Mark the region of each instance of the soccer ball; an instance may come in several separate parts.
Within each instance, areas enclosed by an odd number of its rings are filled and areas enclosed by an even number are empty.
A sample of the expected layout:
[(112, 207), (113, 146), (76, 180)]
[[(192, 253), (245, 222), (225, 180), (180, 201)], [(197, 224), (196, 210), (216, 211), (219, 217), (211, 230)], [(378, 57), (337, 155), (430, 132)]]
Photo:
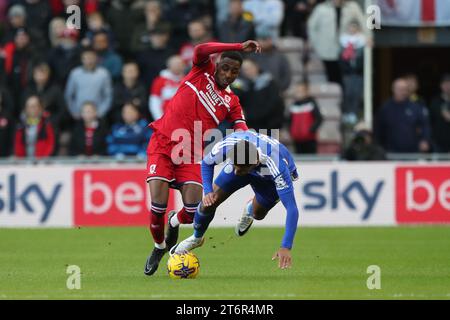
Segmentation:
[(190, 252), (184, 252), (186, 253), (175, 254), (171, 255), (168, 260), (167, 264), (167, 268), (169, 276), (174, 279), (185, 279), (190, 278), (188, 279), (196, 278), (199, 272), (200, 265), (197, 257), (194, 253)]

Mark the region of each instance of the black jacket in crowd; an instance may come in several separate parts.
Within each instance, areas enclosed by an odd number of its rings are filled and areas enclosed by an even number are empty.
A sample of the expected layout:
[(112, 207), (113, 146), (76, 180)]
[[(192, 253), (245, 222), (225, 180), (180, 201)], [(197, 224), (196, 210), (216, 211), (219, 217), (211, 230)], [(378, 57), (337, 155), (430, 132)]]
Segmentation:
[(269, 73), (263, 73), (254, 81), (245, 79), (241, 79), (233, 84), (236, 93), (239, 97), (246, 119), (248, 127), (256, 130), (263, 129), (279, 129), (282, 127), (284, 120), (284, 112), (285, 106), (278, 86)]
[[(78, 121), (75, 125), (73, 130), (69, 148), (69, 154), (72, 156), (81, 155), (85, 155), (86, 145), (85, 126), (83, 121)], [(93, 155), (105, 155), (107, 146), (106, 143), (106, 138), (108, 133), (108, 129), (104, 122), (99, 120), (97, 129), (94, 134), (93, 143)]]
[(122, 108), (126, 103), (131, 102), (139, 108), (140, 113), (146, 120), (150, 120), (150, 114), (148, 106), (148, 97), (149, 95), (148, 90), (143, 84), (139, 82), (132, 88), (127, 88), (123, 82), (119, 82), (114, 87), (114, 92), (113, 105), (110, 111), (110, 119), (111, 123), (118, 122), (122, 120), (121, 113)]
[(432, 102), (429, 109), (430, 115), (430, 120), (432, 131), (432, 138), (437, 152), (450, 152), (450, 120), (444, 117), (444, 112), (450, 113), (450, 100), (446, 100), (441, 96), (437, 96)]

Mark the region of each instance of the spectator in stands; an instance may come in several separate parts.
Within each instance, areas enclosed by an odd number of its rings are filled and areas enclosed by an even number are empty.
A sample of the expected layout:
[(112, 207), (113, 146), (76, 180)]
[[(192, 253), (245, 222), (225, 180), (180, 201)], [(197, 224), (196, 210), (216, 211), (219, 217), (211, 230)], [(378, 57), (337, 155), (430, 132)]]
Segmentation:
[(179, 55), (174, 55), (169, 58), (167, 62), (167, 69), (162, 70), (159, 76), (153, 81), (150, 92), (149, 106), (149, 110), (154, 121), (162, 117), (170, 100), (175, 94), (185, 73), (186, 65)]
[(310, 95), (308, 83), (300, 83), (295, 86), (294, 96), (295, 100), (289, 108), (290, 114), (290, 136), (294, 143), (296, 153), (307, 154), (313, 154), (317, 153), (317, 133), (320, 126), (322, 124), (323, 118), (315, 98)]
[(148, 90), (139, 80), (140, 71), (138, 65), (134, 62), (127, 62), (122, 69), (122, 80), (114, 86), (114, 93), (113, 106), (111, 110), (110, 120), (113, 123), (120, 121), (122, 117), (121, 112), (122, 107), (127, 103), (131, 103), (139, 108), (140, 113), (146, 120), (150, 120), (150, 115), (148, 109)]
[(284, 118), (284, 102), (280, 94), (279, 88), (270, 73), (261, 71), (259, 64), (255, 61), (250, 59), (244, 59), (242, 66), (242, 77), (232, 85), (241, 100), (248, 127), (256, 130), (265, 129), (281, 129)]
[(82, 106), (87, 101), (92, 101), (97, 108), (97, 112), (98, 117), (103, 118), (111, 108), (112, 100), (112, 87), (111, 78), (108, 71), (104, 68), (97, 65), (97, 53), (91, 48), (85, 48), (81, 56), (82, 64), (83, 65), (76, 68), (70, 73), (65, 92), (65, 98), (71, 115), (75, 120), (80, 119)]
[(241, 43), (249, 39), (255, 39), (255, 32), (253, 22), (252, 23), (253, 17), (249, 14), (244, 12), (241, 0), (231, 0), (229, 3), (229, 14), (226, 20), (221, 23), (218, 28), (218, 35), (219, 41), (229, 43)]
[(82, 46), (86, 47), (87, 46), (93, 46), (94, 42), (94, 36), (100, 32), (104, 32), (107, 34), (109, 47), (114, 50), (115, 46), (114, 39), (114, 34), (109, 26), (106, 22), (101, 12), (94, 12), (89, 14), (87, 18), (87, 31), (85, 32), (84, 37), (81, 42)]
[(37, 96), (41, 99), (44, 109), (49, 115), (51, 121), (55, 128), (58, 128), (61, 120), (67, 109), (66, 108), (63, 92), (60, 86), (51, 81), (51, 71), (49, 65), (46, 63), (39, 63), (33, 69), (33, 80), (25, 90), (22, 96), (22, 101), (26, 101), (30, 96)]
[(254, 16), (253, 22), (257, 33), (262, 32), (260, 31), (268, 32), (273, 40), (278, 40), (280, 35), (281, 25), (283, 21), (284, 15), (284, 3), (280, 0), (243, 0), (243, 6), (244, 10), (249, 12)]
[(18, 157), (32, 157), (41, 158), (53, 155), (55, 147), (55, 136), (53, 127), (39, 97), (35, 96), (32, 96), (27, 99), (24, 110), (21, 116), (21, 120), (15, 134), (15, 149), (14, 154)]
[(140, 52), (137, 56), (137, 61), (142, 72), (142, 78), (145, 86), (149, 88), (153, 81), (158, 75), (160, 71), (164, 68), (166, 62), (169, 57), (174, 54), (174, 50), (169, 46), (170, 34), (170, 30), (166, 27), (162, 25), (157, 28), (151, 32), (150, 40), (151, 40), (152, 47), (146, 50)]
[(134, 155), (145, 159), (147, 146), (150, 136), (151, 131), (148, 127), (148, 123), (146, 120), (140, 119), (140, 113), (138, 107), (130, 103), (126, 103), (122, 109), (122, 121), (113, 125), (110, 133), (107, 138), (107, 151), (109, 155), (121, 158), (124, 156)]
[(144, 11), (145, 1), (141, 0), (112, 0), (109, 8), (106, 13), (106, 19), (110, 25), (117, 41), (118, 45), (118, 50), (126, 59), (131, 55), (130, 46), (132, 38), (131, 36), (137, 25), (144, 21)]
[(211, 35), (204, 22), (200, 19), (189, 22), (188, 26), (188, 30), (189, 40), (188, 42), (183, 43), (180, 49), (179, 54), (183, 60), (186, 65), (191, 65), (193, 60), (194, 50), (195, 46), (202, 43), (209, 42), (213, 41)]
[(418, 92), (419, 90), (419, 81), (417, 75), (413, 73), (408, 73), (402, 77), (407, 81), (409, 90), (410, 92), (410, 99), (411, 101), (420, 105), (426, 108), (426, 103), (424, 99), (420, 96)]
[(159, 25), (164, 24), (166, 28), (170, 28), (170, 24), (163, 19), (162, 12), (161, 3), (156, 0), (151, 0), (146, 3), (145, 8), (145, 22), (136, 26), (133, 32), (130, 50), (134, 53), (147, 49), (151, 47), (150, 33), (156, 29)]
[(55, 17), (50, 21), (49, 26), (48, 35), (50, 42), (51, 47), (54, 48), (60, 45), (61, 41), (61, 36), (64, 32), (66, 29), (66, 21), (61, 17)]
[(285, 21), (284, 19), (282, 34), (287, 35), (291, 34), (296, 37), (298, 37), (306, 41), (308, 39), (307, 28), (307, 21), (315, 5), (317, 4), (318, 0), (285, 0)]
[(363, 74), (364, 68), (364, 48), (366, 44), (366, 38), (358, 21), (359, 20), (353, 20), (348, 25), (346, 32), (342, 33), (340, 37), (340, 59), (339, 59), (343, 83), (343, 122), (353, 126), (357, 123), (364, 92), (364, 78)]
[(8, 9), (7, 16), (7, 21), (5, 24), (5, 28), (2, 35), (4, 36), (0, 39), (3, 44), (13, 41), (17, 29), (26, 28), (26, 11), (23, 5), (15, 4)]
[(106, 152), (106, 144), (107, 128), (102, 120), (97, 116), (97, 106), (91, 102), (87, 102), (83, 104), (81, 112), (81, 120), (77, 121), (71, 136), (69, 151), (70, 155), (74, 156), (77, 155), (91, 156), (96, 155), (104, 155)]
[[(52, 15), (51, 8), (48, 1), (40, 0), (26, 0), (21, 2), (24, 6), (26, 13), (26, 24), (29, 29), (37, 32), (43, 36), (48, 32), (48, 25), (51, 19)], [(48, 47), (48, 44), (44, 36), (45, 44)]]
[(450, 152), (450, 74), (445, 74), (441, 80), (441, 94), (433, 99), (430, 108), (430, 118), (432, 131), (432, 135), (435, 148), (435, 151), (441, 153), (446, 153)]
[(250, 58), (258, 63), (260, 67), (271, 74), (273, 78), (277, 83), (278, 87), (282, 92), (286, 91), (289, 87), (291, 82), (292, 74), (289, 62), (284, 54), (275, 46), (271, 33), (267, 30), (260, 30), (257, 34), (257, 41), (261, 44), (262, 52), (257, 54), (253, 53), (249, 54)]
[(200, 1), (186, 0), (175, 0), (171, 1), (167, 1), (165, 12), (172, 29), (172, 45), (176, 48), (180, 47), (184, 43), (189, 40), (189, 38), (186, 27), (190, 22), (198, 19), (204, 15), (207, 11), (206, 5)]
[(401, 78), (395, 80), (392, 87), (393, 93), (393, 97), (384, 104), (379, 112), (376, 135), (381, 146), (388, 152), (405, 153), (426, 152), (430, 151), (430, 130), (426, 110), (419, 105), (414, 103), (409, 99), (410, 93), (407, 81)]
[(79, 33), (76, 29), (65, 28), (59, 36), (58, 45), (49, 51), (47, 60), (52, 70), (54, 81), (64, 87), (69, 76), (70, 72), (80, 64), (81, 47), (78, 44)]
[(14, 42), (8, 45), (7, 53), (5, 59), (5, 67), (9, 86), (15, 99), (15, 109), (14, 116), (17, 117), (20, 112), (20, 98), (23, 91), (26, 87), (31, 79), (32, 70), (34, 65), (43, 58), (39, 54), (32, 45), (28, 31), (25, 29), (18, 29), (14, 38)]
[(6, 157), (11, 155), (12, 149), (14, 132), (15, 122), (11, 112), (13, 109), (13, 103), (8, 91), (0, 85), (0, 157)]
[(113, 80), (117, 80), (121, 76), (122, 64), (123, 64), (122, 59), (112, 48), (110, 45), (109, 39), (107, 31), (98, 31), (93, 37), (93, 47), (97, 54), (98, 60), (98, 65), (103, 67), (108, 70)]
[(41, 50), (45, 49), (46, 45), (45, 33), (43, 33), (37, 29), (27, 28), (27, 14), (26, 10), (24, 6), (20, 4), (16, 4), (11, 6), (8, 12), (8, 24), (6, 25), (5, 34), (3, 38), (3, 43), (14, 42), (15, 37), (19, 29), (28, 29), (27, 31), (32, 41), (33, 45), (37, 50)]
[(372, 133), (365, 125), (359, 125), (359, 124), (355, 126), (353, 137), (349, 145), (345, 150), (342, 156), (343, 159), (350, 161), (379, 161), (386, 160), (386, 155), (382, 147), (375, 143)]
[(216, 28), (220, 27), (220, 25), (226, 21), (229, 15), (230, 9), (230, 4), (231, 0), (214, 0), (214, 5)]
[[(327, 0), (322, 3), (317, 5), (314, 9), (308, 21), (308, 32), (311, 45), (325, 66), (327, 77), (329, 82), (334, 82), (342, 84), (342, 78), (338, 63), (339, 55), (339, 35), (344, 31), (348, 30), (348, 24), (352, 21), (357, 20), (361, 26), (366, 26), (365, 16), (360, 6), (354, 0)], [(370, 41), (370, 34), (367, 28), (364, 28), (366, 35)]]

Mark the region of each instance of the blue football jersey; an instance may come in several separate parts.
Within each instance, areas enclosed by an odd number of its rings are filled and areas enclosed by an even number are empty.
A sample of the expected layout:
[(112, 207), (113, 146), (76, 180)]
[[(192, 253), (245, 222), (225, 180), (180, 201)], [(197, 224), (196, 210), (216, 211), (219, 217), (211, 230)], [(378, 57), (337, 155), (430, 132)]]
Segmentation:
[(293, 159), (287, 148), (277, 140), (266, 135), (250, 131), (238, 131), (227, 136), (220, 142), (215, 145), (209, 154), (208, 153), (202, 162), (209, 165), (222, 163), (227, 160), (227, 153), (232, 150), (234, 145), (241, 140), (246, 140), (256, 145), (260, 159), (260, 163), (255, 169), (250, 172), (251, 175), (266, 179), (273, 180), (278, 190), (288, 189), (293, 186), (291, 182), (298, 178), (297, 168)]

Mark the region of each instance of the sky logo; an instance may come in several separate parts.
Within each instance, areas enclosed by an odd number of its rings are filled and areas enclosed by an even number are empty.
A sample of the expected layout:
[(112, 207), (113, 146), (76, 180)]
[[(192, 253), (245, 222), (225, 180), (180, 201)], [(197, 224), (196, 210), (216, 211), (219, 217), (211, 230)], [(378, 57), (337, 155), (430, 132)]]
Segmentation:
[(311, 180), (306, 182), (303, 187), (303, 209), (307, 211), (317, 211), (327, 209), (334, 211), (341, 209), (356, 211), (361, 210), (361, 220), (365, 221), (369, 219), (380, 195), (385, 183), (382, 179), (376, 182), (374, 188), (369, 189), (365, 184), (358, 180), (353, 180), (343, 184), (339, 176), (339, 172), (335, 170), (330, 172), (329, 180)]
[(44, 224), (48, 219), (61, 191), (63, 186), (62, 183), (58, 183), (53, 186), (50, 192), (46, 192), (36, 183), (25, 184), (25, 186), (20, 187), (18, 183), (18, 179), (16, 174), (10, 174), (5, 181), (0, 180), (0, 215), (11, 214), (9, 215), (15, 214), (22, 210), (28, 214), (39, 216), (39, 223)]

